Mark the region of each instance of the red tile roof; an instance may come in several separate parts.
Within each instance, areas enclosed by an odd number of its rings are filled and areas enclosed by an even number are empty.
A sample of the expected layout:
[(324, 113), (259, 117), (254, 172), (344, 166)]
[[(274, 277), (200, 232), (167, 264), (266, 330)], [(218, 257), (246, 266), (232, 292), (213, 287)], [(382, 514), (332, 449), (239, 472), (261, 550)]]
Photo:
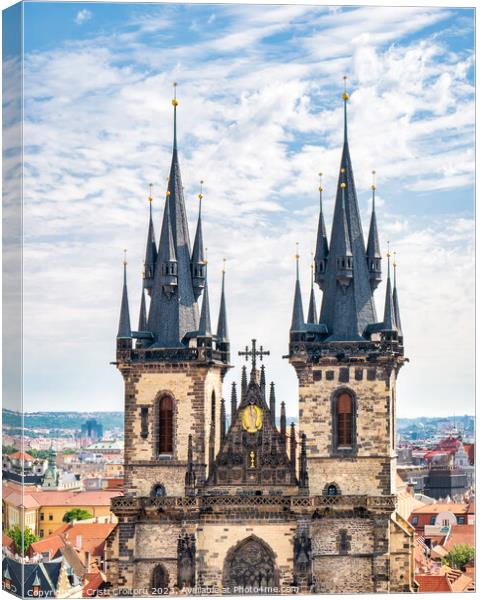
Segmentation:
[(31, 544), (28, 554), (31, 556), (48, 552), (50, 553), (50, 559), (53, 559), (57, 553), (59, 549), (63, 547), (65, 543), (60, 535), (53, 534)]
[(425, 574), (421, 575), (416, 575), (415, 578), (419, 585), (419, 592), (423, 593), (430, 592), (452, 592), (451, 587), (449, 581), (445, 575), (430, 575)]
[(57, 529), (52, 535), (58, 535), (65, 539), (65, 541), (76, 547), (78, 536), (81, 536), (80, 541), (80, 550), (84, 552), (89, 552), (92, 557), (103, 555), (104, 546), (106, 539), (117, 525), (113, 523), (86, 523), (78, 522), (74, 524), (66, 524)]
[(98, 572), (89, 573), (85, 575), (83, 588), (82, 593), (82, 597), (86, 597), (91, 598), (96, 590), (104, 583), (104, 579), (101, 572), (97, 571)]
[(26, 461), (35, 461), (36, 459), (32, 456), (26, 453), (25, 453), (18, 451), (14, 453), (9, 455), (10, 458), (19, 459)]
[(475, 525), (464, 525), (453, 525), (443, 545), (445, 549), (449, 551), (455, 546), (461, 544), (466, 544), (475, 547)]

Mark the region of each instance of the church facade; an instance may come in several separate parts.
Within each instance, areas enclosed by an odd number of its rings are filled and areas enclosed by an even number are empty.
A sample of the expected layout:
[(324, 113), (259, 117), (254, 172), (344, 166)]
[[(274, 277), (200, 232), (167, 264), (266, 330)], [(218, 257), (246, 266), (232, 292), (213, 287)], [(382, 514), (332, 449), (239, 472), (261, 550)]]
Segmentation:
[[(211, 325), (207, 271), (202, 234), (201, 192), (197, 228), (191, 249), (177, 149), (177, 103), (174, 97), (174, 132), (173, 153), (159, 242), (156, 238), (150, 209), (138, 331), (131, 330), (125, 263), (116, 363), (125, 383), (125, 495), (112, 499), (112, 509), (120, 521), (108, 540), (107, 569), (109, 584), (114, 595), (304, 593), (413, 592), (413, 529), (396, 511), (396, 457), (395, 446), (396, 378), (405, 360), (395, 276), (392, 288), (389, 260), (383, 319), (377, 318), (372, 292), (381, 282), (381, 256), (377, 231), (374, 183), (372, 215), (366, 247), (357, 201), (347, 135), (347, 92), (344, 96), (344, 138), (331, 238), (328, 244), (322, 206), (322, 186), (313, 278), (324, 292), (319, 317), (312, 286), (308, 312), (305, 319), (297, 267), (288, 359), (299, 379), (299, 422), (287, 426), (284, 402), (278, 408), (274, 383), (268, 384), (262, 358), (268, 353), (253, 340), (242, 354), (251, 361), (250, 371), (244, 366), (239, 386), (233, 384), (228, 408), (223, 398), (222, 383), (231, 363), (223, 273), (220, 308), (216, 330)], [(200, 314), (196, 303), (203, 297)]]

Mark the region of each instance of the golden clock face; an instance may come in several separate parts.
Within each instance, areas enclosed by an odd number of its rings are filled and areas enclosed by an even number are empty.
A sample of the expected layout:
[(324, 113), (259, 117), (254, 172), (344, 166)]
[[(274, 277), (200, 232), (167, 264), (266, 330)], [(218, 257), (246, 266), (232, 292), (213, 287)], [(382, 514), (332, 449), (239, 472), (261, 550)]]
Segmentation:
[(242, 413), (242, 425), (245, 430), (250, 433), (254, 433), (262, 429), (263, 417), (263, 413), (262, 409), (257, 406), (253, 404), (245, 407)]

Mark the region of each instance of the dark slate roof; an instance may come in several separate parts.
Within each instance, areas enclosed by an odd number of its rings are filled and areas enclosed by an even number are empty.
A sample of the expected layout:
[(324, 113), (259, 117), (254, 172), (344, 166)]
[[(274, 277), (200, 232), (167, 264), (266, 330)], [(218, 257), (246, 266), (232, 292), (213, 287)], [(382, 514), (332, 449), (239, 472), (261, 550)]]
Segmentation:
[(166, 203), (165, 203), (163, 219), (159, 244), (158, 258), (160, 262), (174, 262), (177, 260), (172, 231), (172, 223), (170, 213), (169, 193), (167, 194)]
[(212, 332), (210, 310), (209, 298), (208, 289), (208, 282), (206, 276), (203, 294), (202, 308), (200, 318), (199, 331), (200, 336), (211, 336)]
[(296, 278), (294, 299), (292, 316), (291, 327), (291, 332), (297, 332), (304, 331), (305, 327), (303, 307), (302, 300), (302, 296), (300, 287), (299, 276), (299, 271), (298, 258), (296, 258)]
[[(363, 339), (362, 335), (367, 325), (377, 322), (376, 311), (369, 279), (363, 234), (347, 137), (347, 122), (345, 122), (345, 134), (340, 168), (346, 169), (339, 177), (330, 242), (323, 293), (320, 322), (328, 328), (330, 334), (326, 341), (354, 341)], [(346, 220), (348, 234), (353, 263), (353, 279), (344, 291), (336, 279), (336, 257), (341, 255), (346, 245), (344, 215)], [(344, 211), (341, 185), (342, 181), (346, 181)]]
[(393, 300), (394, 314), (395, 318), (395, 322), (398, 333), (402, 336), (402, 328), (400, 314), (396, 281), (396, 270), (394, 270), (395, 275), (394, 276)]
[(307, 322), (308, 323), (317, 323), (317, 311), (315, 297), (314, 286), (312, 282), (311, 287), (311, 288), (308, 313)]
[(322, 260), (327, 258), (329, 252), (328, 245), (326, 229), (323, 213), (322, 200), (322, 186), (320, 186), (320, 208), (318, 225), (316, 246), (315, 257), (315, 261), (318, 262)]
[(129, 309), (127, 286), (127, 277), (126, 273), (127, 265), (126, 261), (124, 261), (124, 273), (123, 286), (119, 324), (117, 338), (131, 338), (131, 329)]
[(385, 305), (384, 310), (383, 326), (383, 330), (390, 331), (397, 331), (395, 318), (392, 289), (391, 286), (389, 256), (388, 257), (388, 273), (386, 287)]
[(199, 209), (197, 225), (192, 254), (192, 263), (202, 263), (205, 261), (202, 228), (201, 208), (202, 200), (200, 197), (199, 204)]
[(155, 266), (157, 258), (157, 249), (156, 245), (154, 228), (152, 216), (152, 202), (149, 197), (149, 222), (144, 265), (145, 271), (145, 277), (149, 278), (153, 278), (155, 270)]
[(372, 209), (370, 225), (368, 237), (368, 241), (366, 253), (369, 258), (381, 258), (382, 254), (381, 256), (379, 241), (375, 208), (375, 188), (373, 184), (372, 195)]
[(159, 246), (159, 253), (148, 319), (148, 327), (155, 337), (154, 347), (178, 347), (182, 345), (182, 340), (187, 333), (198, 330), (199, 318), (198, 309), (194, 295), (190, 265), (191, 249), (177, 148), (176, 135), (176, 115), (174, 121), (174, 143), (168, 189), (170, 193), (167, 200), (172, 241), (177, 261), (177, 287), (169, 297), (162, 291), (159, 268), (161, 248)]
[(145, 294), (144, 287), (142, 287), (141, 296), (138, 327), (139, 331), (142, 332), (147, 330), (147, 320), (146, 311)]
[(217, 333), (217, 337), (219, 341), (228, 341), (229, 337), (228, 333), (227, 318), (226, 308), (225, 293), (225, 270), (223, 270), (222, 275), (222, 279), (221, 296), (219, 313), (218, 322)]
[(2, 563), (2, 576), (7, 567), (13, 584), (16, 591), (15, 595), (27, 597), (32, 595), (32, 588), (34, 584), (40, 586), (40, 597), (56, 597), (58, 581), (62, 565), (62, 558), (47, 562), (25, 564), (8, 557), (4, 557)]

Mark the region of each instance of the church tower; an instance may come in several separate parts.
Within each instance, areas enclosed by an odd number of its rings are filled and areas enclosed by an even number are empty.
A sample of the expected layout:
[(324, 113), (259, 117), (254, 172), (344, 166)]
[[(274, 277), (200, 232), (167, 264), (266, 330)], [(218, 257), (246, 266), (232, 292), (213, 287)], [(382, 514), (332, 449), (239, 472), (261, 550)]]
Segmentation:
[[(309, 494), (318, 496), (347, 497), (354, 507), (363, 496), (376, 519), (372, 532), (373, 555), (368, 559), (357, 558), (360, 573), (371, 573), (374, 591), (387, 591), (397, 589), (392, 571), (394, 564), (389, 555), (391, 522), (396, 492), (396, 435), (395, 430), (396, 378), (405, 361), (397, 296), (391, 288), (389, 251), (384, 314), (382, 321), (377, 318), (373, 294), (381, 279), (381, 264), (375, 208), (375, 182), (372, 186), (372, 211), (367, 248), (364, 240), (348, 143), (347, 126), (347, 106), (349, 95), (345, 89), (343, 96), (344, 108), (344, 137), (331, 234), (328, 245), (322, 206), (322, 182), (320, 187), (321, 201), (315, 258), (315, 280), (323, 292), (320, 318), (310, 318), (305, 324), (298, 274), (296, 280), (288, 359), (295, 369), (299, 382), (299, 428), (306, 436), (307, 471), (309, 478)], [(337, 560), (338, 587), (331, 582), (329, 589), (323, 587), (326, 576), (331, 580), (334, 564), (322, 541), (323, 536), (342, 537), (341, 529), (334, 521), (324, 519), (312, 530), (313, 556), (313, 570), (319, 591), (357, 591), (352, 586), (352, 577), (342, 582), (342, 561)]]

